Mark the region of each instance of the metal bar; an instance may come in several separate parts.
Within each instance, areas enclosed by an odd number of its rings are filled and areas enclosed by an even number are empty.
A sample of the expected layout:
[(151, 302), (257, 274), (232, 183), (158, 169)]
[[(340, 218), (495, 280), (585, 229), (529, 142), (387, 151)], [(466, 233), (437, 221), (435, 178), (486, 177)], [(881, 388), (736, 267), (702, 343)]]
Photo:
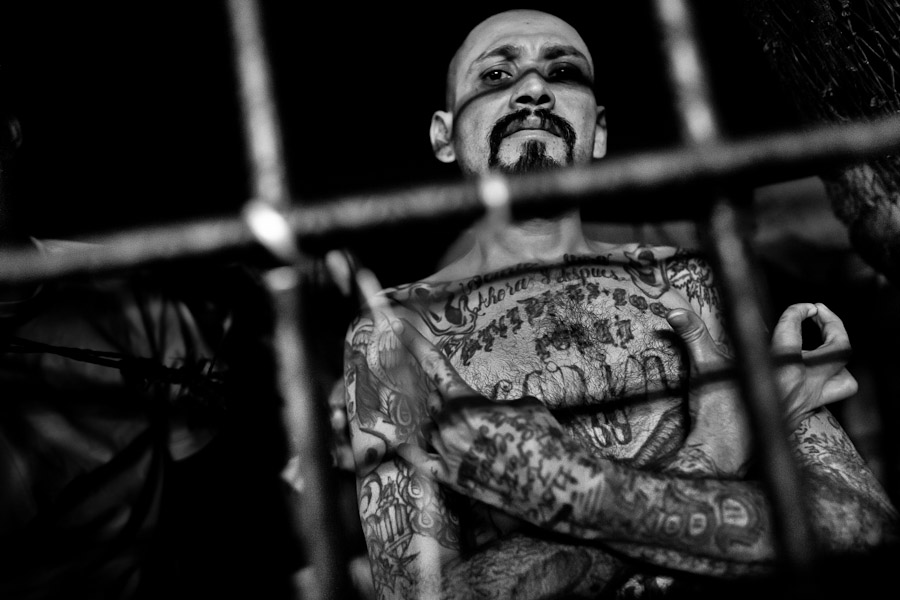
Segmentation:
[[(296, 515), (306, 556), (313, 568), (312, 597), (328, 600), (350, 598), (347, 571), (347, 557), (343, 554), (339, 524), (333, 508), (337, 504), (327, 433), (330, 429), (323, 399), (316, 397), (310, 354), (303, 311), (306, 288), (303, 272), (309, 261), (296, 249), (290, 228), (283, 216), (291, 202), (281, 131), (266, 45), (262, 15), (258, 0), (229, 0), (228, 8), (233, 38), (234, 64), (239, 83), (248, 165), (252, 175), (251, 200), (246, 203), (243, 216), (253, 236), (278, 256), (293, 265), (271, 271), (265, 279), (276, 311), (273, 329), (275, 358), (283, 407), (281, 422), (287, 433), (292, 456), (300, 457), (299, 474), (303, 508)], [(247, 243), (247, 231), (232, 224), (238, 242)]]
[[(646, 204), (603, 202), (608, 197), (694, 185), (743, 184), (764, 184), (807, 176), (826, 168), (840, 167), (900, 150), (900, 114), (867, 122), (820, 126), (804, 131), (781, 133), (728, 142), (715, 141), (696, 148), (675, 148), (606, 159), (591, 166), (509, 177), (507, 181), (512, 207), (551, 202), (579, 205), (594, 201), (604, 203), (604, 219), (643, 220), (652, 213)], [(120, 270), (165, 261), (202, 257), (217, 252), (241, 250), (255, 244), (255, 238), (240, 215), (227, 215), (81, 238), (90, 247), (50, 257), (30, 249), (6, 249), (0, 267), (0, 282), (25, 283), (100, 272)], [(289, 208), (285, 216), (300, 239), (319, 239), (382, 226), (456, 217), (474, 217), (484, 213), (477, 182), (466, 181), (454, 184), (431, 184), (374, 194), (350, 195), (335, 200), (310, 202)], [(685, 211), (697, 208), (688, 202), (680, 203)]]
[(290, 483), (302, 496), (303, 509), (299, 519), (305, 554), (313, 567), (312, 589), (302, 590), (317, 600), (341, 600), (353, 598), (346, 567), (347, 558), (342, 550), (342, 538), (336, 512), (336, 492), (330, 464), (328, 417), (324, 403), (315, 401), (315, 387), (312, 372), (302, 299), (308, 284), (294, 267), (281, 267), (268, 272), (265, 279), (275, 309), (274, 344), (280, 390), (284, 401), (282, 421), (286, 424), (291, 437), (291, 450), (299, 457), (298, 472)]
[(271, 203), (278, 208), (285, 209), (290, 201), (287, 172), (284, 161), (283, 143), (280, 124), (276, 107), (273, 81), (266, 45), (261, 11), (257, 0), (228, 0), (228, 6), (233, 42), (234, 62), (239, 86), (247, 159), (252, 175), (251, 196)]
[[(754, 258), (748, 250), (740, 225), (743, 207), (726, 197), (720, 195), (711, 206), (707, 242), (725, 302), (725, 322), (734, 342), (740, 388), (748, 413), (755, 444), (763, 470), (763, 478), (771, 502), (775, 542), (787, 574), (798, 580), (810, 571), (815, 557), (815, 544), (804, 501), (803, 488), (798, 468), (794, 461), (774, 373), (758, 290)], [(680, 128), (685, 143), (692, 146), (707, 144), (721, 137), (718, 120), (706, 76), (706, 69), (694, 29), (691, 10), (686, 0), (654, 0), (661, 36), (661, 44), (674, 94)]]
[(673, 90), (676, 115), (683, 143), (690, 145), (708, 143), (721, 137), (719, 121), (711, 96), (710, 87), (706, 75), (707, 71), (697, 39), (690, 8), (684, 0), (654, 0), (654, 6), (661, 37), (660, 42), (666, 64), (666, 68)]
[(717, 265), (716, 273), (724, 295), (727, 324), (735, 342), (735, 360), (741, 367), (737, 374), (748, 411), (768, 495), (772, 502), (777, 548), (795, 575), (808, 571), (815, 561), (815, 545), (799, 471), (792, 454), (778, 387), (774, 378), (774, 369), (755, 283), (758, 279), (754, 266), (748, 258), (745, 241), (740, 234), (741, 211), (730, 202), (719, 202), (713, 207), (709, 227), (711, 244)]

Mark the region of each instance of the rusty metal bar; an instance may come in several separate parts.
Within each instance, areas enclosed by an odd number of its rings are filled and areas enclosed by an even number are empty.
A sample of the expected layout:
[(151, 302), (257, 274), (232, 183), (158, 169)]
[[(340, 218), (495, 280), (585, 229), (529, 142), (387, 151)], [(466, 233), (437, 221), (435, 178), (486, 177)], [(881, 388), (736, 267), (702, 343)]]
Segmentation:
[[(763, 469), (763, 477), (773, 509), (772, 513), (776, 546), (788, 575), (797, 578), (809, 573), (815, 558), (815, 542), (805, 506), (802, 482), (793, 458), (773, 366), (762, 308), (763, 304), (755, 284), (758, 280), (753, 256), (748, 250), (741, 223), (744, 207), (724, 196), (717, 196), (711, 207), (708, 225), (708, 246), (725, 303), (725, 321), (734, 342), (740, 387), (748, 413), (757, 452)], [(686, 0), (653, 0), (661, 37), (661, 44), (673, 92), (683, 140), (687, 146), (702, 146), (720, 138), (720, 129), (706, 74), (707, 70), (697, 39), (691, 8)]]
[(243, 211), (244, 229), (233, 222), (225, 228), (233, 233), (236, 242), (247, 243), (247, 233), (290, 265), (270, 271), (265, 279), (275, 313), (273, 328), (275, 360), (282, 403), (281, 422), (287, 433), (291, 455), (301, 457), (291, 482), (301, 496), (303, 510), (295, 513), (306, 558), (312, 566), (311, 589), (302, 590), (315, 598), (325, 600), (351, 598), (346, 558), (343, 552), (338, 518), (335, 512), (336, 490), (330, 462), (329, 427), (324, 401), (316, 395), (304, 309), (308, 284), (303, 274), (308, 261), (296, 247), (294, 235), (284, 216), (291, 200), (279, 120), (266, 44), (263, 18), (258, 0), (228, 0), (228, 9), (233, 38), (234, 67), (238, 78), (252, 194)]
[[(900, 114), (866, 122), (821, 126), (802, 131), (781, 133), (728, 142), (714, 141), (699, 147), (667, 149), (608, 159), (589, 166), (507, 178), (511, 207), (524, 206), (550, 201), (560, 204), (581, 205), (593, 201), (603, 202), (605, 219), (644, 220), (652, 213), (646, 204), (605, 202), (604, 198), (698, 184), (709, 185), (742, 182), (751, 185), (770, 183), (811, 175), (825, 168), (843, 166), (900, 150)], [(215, 253), (243, 250), (258, 243), (241, 215), (229, 215), (134, 229), (80, 239), (90, 246), (64, 254), (47, 256), (29, 248), (5, 250), (0, 267), (0, 282), (27, 283), (92, 273), (122, 270), (155, 263), (208, 256)], [(477, 182), (466, 181), (454, 184), (431, 184), (374, 194), (349, 195), (335, 200), (309, 202), (302, 206), (292, 205), (284, 214), (300, 240), (325, 238), (383, 226), (455, 217), (475, 217), (484, 213)], [(685, 210), (694, 208), (682, 202)]]

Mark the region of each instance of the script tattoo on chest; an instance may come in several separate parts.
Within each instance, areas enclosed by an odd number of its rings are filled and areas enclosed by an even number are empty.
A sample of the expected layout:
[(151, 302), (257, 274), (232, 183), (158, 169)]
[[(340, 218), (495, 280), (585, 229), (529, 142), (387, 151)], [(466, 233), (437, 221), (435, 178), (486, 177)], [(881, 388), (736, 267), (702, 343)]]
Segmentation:
[[(399, 290), (395, 298), (418, 313), (439, 348), (447, 355), (470, 385), (489, 398), (500, 401), (525, 396), (537, 397), (553, 410), (577, 410), (592, 406), (596, 409), (568, 419), (574, 433), (586, 435), (591, 446), (606, 448), (643, 442), (666, 408), (654, 409), (637, 404), (654, 399), (670, 399), (678, 395), (685, 371), (679, 348), (673, 343), (665, 316), (672, 306), (673, 281), (707, 303), (715, 298), (699, 290), (703, 284), (682, 273), (689, 258), (680, 259), (676, 269), (654, 258), (653, 249), (640, 248), (613, 261), (607, 256), (566, 256), (556, 265), (524, 263), (497, 272), (457, 282), (434, 284), (414, 284)], [(640, 436), (632, 427), (640, 422)]]

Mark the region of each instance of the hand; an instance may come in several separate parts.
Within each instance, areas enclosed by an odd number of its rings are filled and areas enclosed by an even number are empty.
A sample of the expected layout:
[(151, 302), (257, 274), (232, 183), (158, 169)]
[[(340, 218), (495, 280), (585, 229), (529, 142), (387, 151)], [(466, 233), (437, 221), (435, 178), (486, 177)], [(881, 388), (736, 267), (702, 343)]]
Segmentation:
[[(772, 349), (777, 364), (776, 378), (784, 400), (789, 431), (794, 432), (800, 423), (820, 407), (850, 397), (858, 391), (858, 383), (845, 367), (851, 350), (848, 334), (841, 320), (823, 304), (800, 303), (789, 306), (781, 316), (773, 332)], [(815, 350), (802, 350), (801, 321), (813, 317), (821, 333), (823, 341)]]
[(537, 505), (556, 489), (575, 482), (565, 479), (565, 470), (584, 449), (567, 435), (545, 406), (532, 397), (502, 403), (489, 400), (471, 388), (459, 375), (445, 356), (410, 324), (398, 319), (393, 321), (394, 332), (419, 363), (436, 390), (428, 397), (428, 409), (435, 422), (435, 428), (426, 437), (435, 451), (431, 453), (413, 444), (400, 444), (397, 452), (417, 470), (461, 493), (536, 523), (545, 523), (552, 518), (552, 502), (544, 502), (543, 508)]
[[(857, 382), (845, 367), (850, 351), (849, 338), (841, 320), (823, 304), (799, 303), (790, 306), (783, 312), (773, 332), (771, 349), (777, 364), (775, 373), (789, 428), (791, 432), (807, 417), (820, 407), (852, 396), (858, 389)], [(717, 375), (728, 372), (732, 361), (714, 342), (700, 317), (691, 311), (675, 309), (666, 316), (670, 324), (685, 342), (691, 364), (691, 384), (690, 401), (692, 414), (703, 411), (716, 404), (733, 403), (737, 393), (734, 386)], [(802, 321), (813, 317), (822, 334), (823, 343), (814, 350), (802, 350)]]
[(733, 360), (713, 339), (700, 316), (687, 309), (673, 309), (666, 315), (666, 319), (685, 344), (690, 367), (688, 400), (691, 419), (690, 431), (681, 450), (669, 468), (678, 472), (718, 477), (742, 476), (751, 458), (752, 442), (746, 412), (738, 389), (732, 378)]

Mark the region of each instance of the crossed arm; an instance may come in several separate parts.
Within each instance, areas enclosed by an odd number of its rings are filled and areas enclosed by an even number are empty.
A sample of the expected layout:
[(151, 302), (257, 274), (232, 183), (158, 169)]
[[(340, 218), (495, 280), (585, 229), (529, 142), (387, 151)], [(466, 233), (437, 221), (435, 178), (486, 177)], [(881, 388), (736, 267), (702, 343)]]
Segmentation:
[[(529, 398), (510, 405), (498, 405), (480, 397), (456, 374), (451, 365), (412, 328), (399, 323), (395, 331), (420, 362), (440, 393), (431, 397), (438, 427), (429, 440), (436, 453), (430, 455), (412, 443), (401, 446), (400, 453), (412, 464), (453, 489), (511, 513), (541, 527), (581, 539), (598, 540), (629, 555), (664, 564), (674, 558), (676, 568), (726, 574), (768, 565), (775, 557), (767, 500), (755, 483), (711, 477), (732, 470), (740, 470), (745, 460), (733, 453), (733, 446), (750, 447), (739, 439), (747, 434), (739, 424), (733, 437), (714, 432), (717, 422), (710, 422), (706, 411), (737, 400), (734, 390), (725, 383), (691, 393), (695, 424), (684, 448), (704, 455), (712, 467), (699, 470), (690, 453), (682, 452), (675, 463), (689, 461), (696, 478), (684, 478), (685, 468), (673, 474), (636, 470), (622, 464), (596, 457), (568, 438), (543, 405)], [(780, 388), (787, 394), (788, 417), (794, 448), (810, 489), (812, 520), (823, 545), (833, 551), (855, 551), (886, 542), (895, 531), (897, 516), (881, 488), (836, 421), (822, 405), (852, 394), (857, 386), (841, 362), (816, 360), (847, 346), (846, 333), (839, 319), (824, 306), (805, 304), (788, 308), (773, 335), (774, 350), (781, 355), (796, 355), (797, 360), (779, 369)], [(686, 339), (695, 372), (720, 368), (727, 360), (703, 334), (702, 322), (685, 311), (686, 322), (669, 322)], [(815, 318), (824, 335), (823, 346), (812, 352), (801, 351), (800, 323), (806, 318)]]
[(466, 540), (469, 523), (460, 523), (459, 516), (468, 514), (467, 499), (417, 471), (395, 453), (398, 445), (405, 442), (424, 443), (423, 425), (430, 420), (421, 399), (430, 393), (418, 363), (405, 349), (385, 321), (361, 320), (349, 333), (345, 361), (345, 385), (352, 443), (356, 456), (360, 519), (367, 542), (374, 583), (380, 598), (513, 598), (546, 597), (542, 592), (595, 593), (630, 572), (604, 549), (578, 542), (568, 543), (547, 539), (538, 532), (512, 532), (473, 552)]
[[(768, 505), (760, 487), (751, 482), (713, 478), (742, 470), (749, 445), (741, 442), (742, 428), (723, 436), (715, 416), (724, 404), (736, 401), (733, 389), (720, 386), (694, 391), (691, 402), (695, 426), (670, 473), (641, 471), (595, 456), (569, 438), (545, 408), (532, 398), (499, 405), (479, 396), (458, 376), (446, 359), (411, 327), (394, 322), (396, 336), (417, 360), (406, 365), (413, 371), (420, 366), (435, 389), (418, 389), (419, 397), (427, 396), (438, 426), (429, 435), (414, 427), (401, 437), (382, 428), (385, 461), (361, 474), (360, 508), (382, 596), (404, 596), (418, 588), (451, 597), (454, 584), (477, 596), (472, 588), (499, 589), (486, 572), (517, 582), (532, 581), (539, 572), (547, 585), (601, 588), (626, 572), (620, 563), (602, 550), (603, 546), (652, 563), (703, 574), (740, 574), (768, 568), (775, 558)], [(823, 544), (831, 550), (860, 550), (884, 542), (895, 528), (896, 514), (878, 484), (836, 422), (820, 405), (852, 393), (855, 385), (841, 364), (809, 367), (802, 361), (778, 372), (783, 388), (789, 392), (792, 440), (811, 489), (813, 520)], [(600, 544), (558, 544), (537, 538), (510, 537), (470, 558), (461, 552), (460, 527), (451, 508), (461, 494), (501, 509), (547, 531)], [(816, 317), (826, 341), (820, 351), (832, 350), (846, 341), (841, 323), (824, 306), (802, 305), (787, 312), (787, 322), (776, 327), (775, 344), (800, 355), (799, 324), (806, 317)], [(669, 322), (687, 340), (694, 368), (714, 369), (724, 360), (690, 315), (686, 323)], [(348, 377), (348, 391), (359, 399), (359, 377)], [(354, 435), (377, 436), (378, 427), (356, 430)], [(474, 573), (480, 577), (463, 581), (458, 575)], [(393, 454), (402, 438), (401, 461)], [(425, 453), (426, 436), (435, 453)]]

